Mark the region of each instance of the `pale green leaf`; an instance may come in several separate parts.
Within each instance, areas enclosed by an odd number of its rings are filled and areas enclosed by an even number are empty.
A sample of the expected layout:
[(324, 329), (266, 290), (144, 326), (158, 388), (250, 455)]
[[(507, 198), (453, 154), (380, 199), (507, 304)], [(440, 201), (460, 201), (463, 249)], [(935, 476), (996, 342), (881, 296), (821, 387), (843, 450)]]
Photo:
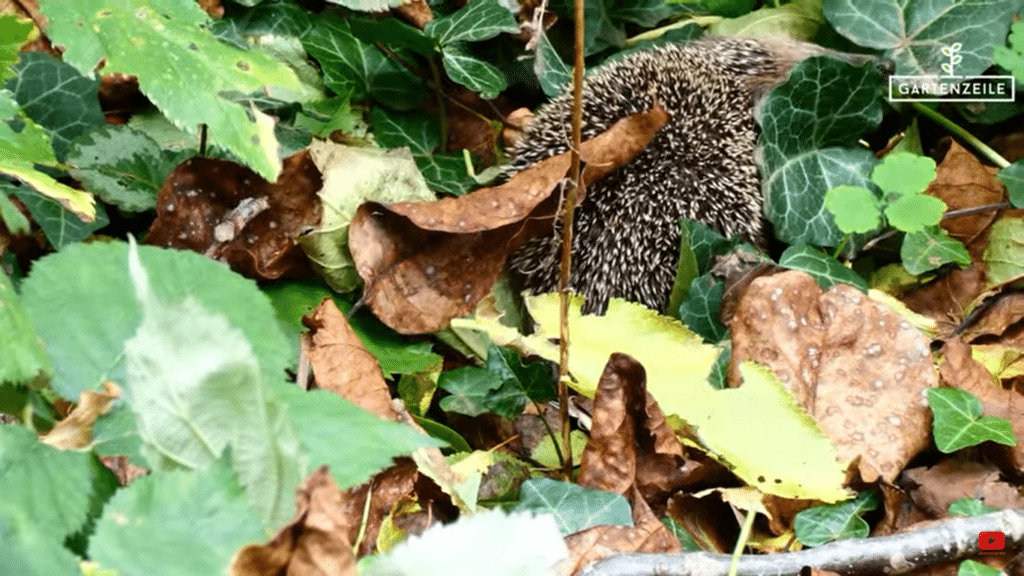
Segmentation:
[(6, 273), (0, 270), (0, 358), (5, 359), (0, 364), (0, 384), (27, 384), (40, 375), (52, 374), (53, 368), (48, 356), (18, 297)]

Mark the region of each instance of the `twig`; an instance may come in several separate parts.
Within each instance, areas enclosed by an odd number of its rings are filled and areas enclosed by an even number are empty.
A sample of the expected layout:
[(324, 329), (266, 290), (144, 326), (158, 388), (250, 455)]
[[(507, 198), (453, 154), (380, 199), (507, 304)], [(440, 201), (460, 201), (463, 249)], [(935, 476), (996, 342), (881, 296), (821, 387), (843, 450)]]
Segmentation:
[[(1024, 546), (1024, 509), (1008, 509), (1000, 512), (976, 517), (958, 517), (948, 519), (927, 527), (882, 537), (834, 542), (817, 548), (788, 553), (742, 556), (737, 571), (738, 576), (798, 576), (805, 565), (849, 576), (873, 574), (900, 574), (937, 563), (965, 558), (977, 554), (980, 532), (1002, 532), (1005, 536), (1007, 549)], [(587, 567), (580, 572), (582, 576), (724, 576), (728, 571), (731, 555), (702, 552), (677, 554), (626, 554), (614, 556)]]
[(573, 223), (574, 211), (582, 188), (580, 147), (582, 139), (582, 91), (584, 68), (584, 0), (574, 0), (574, 48), (573, 103), (571, 119), (571, 146), (570, 183), (567, 189), (562, 214), (562, 250), (560, 270), (560, 354), (558, 387), (560, 416), (562, 429), (562, 440), (565, 450), (563, 465), (563, 474), (567, 481), (572, 479), (573, 459), (571, 447), (570, 423), (568, 414), (569, 340), (568, 312), (570, 300), (569, 284), (571, 275)]

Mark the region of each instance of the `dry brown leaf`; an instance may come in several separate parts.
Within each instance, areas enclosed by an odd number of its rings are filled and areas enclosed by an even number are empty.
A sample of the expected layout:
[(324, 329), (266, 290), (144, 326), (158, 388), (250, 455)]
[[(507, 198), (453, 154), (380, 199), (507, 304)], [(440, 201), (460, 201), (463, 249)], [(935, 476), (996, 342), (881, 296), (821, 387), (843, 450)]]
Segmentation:
[(331, 298), (325, 298), (311, 315), (303, 318), (303, 323), (311, 330), (301, 335), (302, 352), (310, 363), (318, 388), (329, 390), (359, 406), (386, 419), (396, 420), (397, 416), (392, 407), (390, 392), (376, 358), (368, 351)]
[(433, 13), (426, 0), (411, 0), (393, 9), (394, 14), (411, 25), (422, 30), (427, 23), (433, 20)]
[(252, 278), (267, 280), (308, 273), (306, 256), (294, 240), (305, 228), (320, 222), (321, 207), (317, 192), (322, 186), (321, 174), (305, 150), (284, 160), (281, 174), (274, 184), (269, 183), (248, 168), (226, 160), (196, 157), (183, 162), (168, 176), (157, 198), (157, 216), (146, 238), (148, 244), (192, 250), (225, 262), (238, 272)]
[(960, 322), (971, 305), (985, 290), (985, 276), (980, 264), (975, 263), (965, 269), (955, 269), (935, 281), (902, 296), (901, 300), (913, 311), (927, 316), (936, 320), (940, 334), (949, 334)]
[(102, 383), (105, 392), (99, 392), (91, 390), (84, 390), (80, 394), (78, 403), (67, 417), (58, 422), (48, 433), (41, 437), (41, 441), (61, 450), (72, 450), (85, 448), (92, 443), (92, 426), (96, 419), (107, 411), (112, 403), (121, 396), (121, 388), (109, 380)]
[[(934, 196), (944, 201), (950, 211), (1003, 202), (1005, 198), (1005, 187), (995, 176), (999, 169), (982, 164), (976, 156), (962, 146), (955, 139), (950, 139), (950, 147), (942, 161), (936, 168), (936, 177), (926, 190), (927, 194)], [(944, 220), (941, 225), (950, 235), (964, 243), (975, 261), (980, 260), (986, 246), (989, 228), (1001, 213), (995, 211), (952, 218)]]
[(581, 458), (580, 473), (577, 481), (580, 485), (615, 493), (625, 494), (635, 485), (647, 502), (663, 502), (666, 496), (680, 488), (685, 479), (681, 471), (683, 463), (683, 448), (654, 398), (646, 390), (646, 374), (641, 364), (628, 355), (616, 353), (609, 358), (599, 382), (594, 399), (590, 436)]
[(964, 339), (970, 342), (984, 337), (986, 343), (996, 343), (1024, 349), (1024, 293), (1001, 293), (999, 299), (979, 319), (964, 330), (963, 335)]
[(1013, 485), (1002, 480), (1000, 471), (994, 464), (973, 462), (954, 457), (950, 457), (930, 468), (922, 467), (905, 470), (901, 482), (907, 486), (909, 495), (914, 504), (931, 518), (944, 518), (951, 503), (962, 498), (977, 498), (987, 505), (1002, 509), (1009, 508), (1024, 508), (1024, 498)]
[(731, 381), (736, 383), (739, 363), (749, 359), (768, 366), (837, 446), (841, 461), (846, 462), (859, 457), (859, 471), (864, 481), (873, 482), (880, 477), (891, 483), (911, 458), (930, 443), (930, 412), (924, 399), (924, 390), (938, 384), (931, 358), (928, 339), (901, 316), (848, 285), (836, 285), (824, 294), (812, 278), (801, 272), (791, 271), (755, 280), (742, 298), (731, 324), (734, 351), (730, 371)]
[[(380, 319), (401, 334), (426, 333), (444, 328), (452, 318), (469, 313), (492, 286), (510, 253), (530, 237), (551, 231), (561, 197), (556, 192), (569, 169), (569, 153), (546, 159), (518, 173), (501, 186), (480, 189), (465, 196), (428, 202), (403, 202), (386, 206), (376, 203), (364, 203), (356, 212), (349, 229), (349, 245), (357, 268), (366, 285), (365, 301)], [(581, 153), (587, 162), (584, 182), (593, 182), (637, 155), (668, 118), (661, 106), (625, 118), (600, 135), (582, 144)]]
[(1015, 390), (1005, 390), (984, 365), (972, 357), (971, 347), (958, 338), (953, 338), (946, 341), (943, 349), (944, 359), (940, 367), (940, 376), (943, 383), (948, 386), (962, 389), (975, 395), (981, 400), (984, 410), (984, 414), (1004, 418), (1010, 421), (1018, 443), (1014, 446), (1005, 446), (988, 443), (983, 447), (1004, 457), (1019, 475), (1024, 473), (1024, 396)]
[(232, 566), (232, 576), (355, 576), (357, 572), (350, 533), (361, 521), (362, 507), (346, 506), (341, 493), (326, 467), (322, 467), (309, 476), (300, 488), (297, 498), (298, 509), (295, 517), (266, 544), (245, 546), (238, 554)]

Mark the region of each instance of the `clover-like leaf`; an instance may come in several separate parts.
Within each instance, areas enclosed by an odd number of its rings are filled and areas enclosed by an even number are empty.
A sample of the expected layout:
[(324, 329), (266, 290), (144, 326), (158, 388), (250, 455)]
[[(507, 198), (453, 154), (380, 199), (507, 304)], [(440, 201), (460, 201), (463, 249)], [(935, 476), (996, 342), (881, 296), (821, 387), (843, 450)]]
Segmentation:
[(905, 152), (896, 152), (885, 157), (879, 165), (873, 169), (871, 179), (884, 193), (910, 194), (923, 191), (936, 176), (935, 162), (931, 158)]
[(910, 233), (920, 232), (928, 227), (938, 225), (946, 208), (945, 203), (937, 197), (916, 193), (908, 193), (901, 196), (887, 205), (884, 210), (885, 215), (890, 225), (899, 230)]
[(839, 229), (846, 234), (871, 232), (881, 225), (881, 209), (880, 202), (875, 193), (861, 186), (842, 185), (831, 189), (825, 195), (825, 206), (832, 214)]

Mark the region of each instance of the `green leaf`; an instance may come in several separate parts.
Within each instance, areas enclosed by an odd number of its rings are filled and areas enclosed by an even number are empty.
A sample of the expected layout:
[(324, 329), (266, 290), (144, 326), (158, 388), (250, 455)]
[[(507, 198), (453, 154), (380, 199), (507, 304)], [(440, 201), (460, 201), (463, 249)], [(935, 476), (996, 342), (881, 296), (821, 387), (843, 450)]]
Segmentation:
[(43, 52), (31, 52), (22, 55), (21, 61), (15, 68), (18, 77), (8, 85), (26, 115), (49, 132), (54, 152), (58, 159), (64, 159), (73, 140), (83, 134), (107, 124), (98, 100), (99, 81), (81, 75), (75, 68)]
[(372, 45), (377, 42), (381, 42), (392, 48), (405, 48), (423, 56), (431, 56), (436, 52), (434, 41), (420, 30), (394, 17), (379, 19), (363, 17), (350, 17), (348, 21), (352, 34), (362, 42)]
[(794, 519), (794, 531), (798, 540), (806, 546), (815, 547), (834, 541), (853, 538), (866, 538), (869, 534), (870, 528), (861, 516), (865, 513), (876, 509), (882, 501), (877, 491), (871, 490), (860, 493), (851, 500), (834, 504), (818, 506), (800, 511)]
[(328, 465), (332, 476), (342, 490), (363, 483), (372, 475), (392, 464), (392, 458), (426, 447), (444, 446), (444, 442), (419, 433), (409, 426), (385, 420), (328, 391), (320, 390), (305, 391), (294, 385), (280, 386), (278, 393), (289, 408), (288, 412), (302, 442), (309, 452), (312, 466)]
[(389, 148), (408, 147), (412, 154), (427, 183), (432, 190), (458, 196), (467, 193), (474, 185), (473, 180), (467, 173), (462, 155), (434, 153), (440, 144), (440, 129), (435, 118), (427, 115), (409, 114), (392, 114), (379, 107), (373, 110), (371, 117), (375, 137), (380, 145)]
[(16, 74), (11, 70), (12, 65), (19, 60), (20, 49), (33, 35), (34, 25), (30, 20), (20, 18), (12, 14), (6, 14), (0, 17), (0, 84), (11, 78)]
[(50, 375), (54, 371), (51, 362), (6, 273), (0, 270), (0, 358), (5, 359), (0, 365), (0, 384), (27, 384), (40, 375)]
[(867, 282), (855, 272), (834, 258), (806, 245), (788, 247), (779, 258), (779, 265), (783, 267), (806, 272), (813, 277), (822, 289), (826, 290), (836, 284), (848, 284), (857, 288), (864, 292), (868, 290)]
[[(23, 304), (47, 347), (55, 368), (52, 386), (58, 394), (74, 400), (82, 390), (94, 388), (107, 378), (122, 384), (127, 380), (123, 359), (125, 343), (135, 335), (143, 319), (128, 276), (126, 243), (73, 244), (60, 252), (37, 260), (21, 287)], [(227, 266), (192, 252), (140, 246), (139, 253), (157, 293), (169, 301), (180, 301), (189, 295), (209, 311), (224, 315), (232, 325), (240, 329), (250, 343), (259, 362), (261, 377), (265, 383), (281, 380), (290, 361), (288, 348), (269, 303), (252, 282), (230, 271)]]
[(713, 277), (709, 274), (692, 279), (687, 299), (679, 307), (679, 317), (692, 330), (703, 337), (707, 343), (716, 343), (727, 337), (729, 333), (728, 329), (721, 321), (721, 308), (724, 291), (724, 281)]
[(31, 228), (28, 219), (25, 217), (7, 194), (12, 193), (17, 190), (18, 186), (14, 184), (4, 181), (0, 181), (0, 221), (12, 235), (24, 235), (29, 233)]
[(966, 268), (971, 262), (971, 257), (962, 243), (951, 237), (942, 229), (937, 226), (926, 227), (923, 231), (905, 235), (901, 248), (901, 259), (906, 270), (912, 274), (917, 275), (937, 268), (948, 263), (955, 263)]
[(243, 545), (265, 541), (266, 535), (256, 513), (249, 505), (225, 458), (219, 458), (208, 468), (201, 470), (154, 473), (135, 479), (129, 486), (118, 491), (107, 504), (90, 542), (89, 556), (103, 566), (115, 570), (120, 574), (160, 574), (168, 576), (193, 576), (201, 574), (227, 574), (236, 553)]
[(93, 426), (93, 435), (92, 450), (99, 456), (109, 456), (124, 455), (128, 457), (131, 463), (149, 469), (151, 466), (142, 454), (142, 440), (138, 432), (134, 416), (128, 404), (122, 399), (118, 401), (105, 413), (98, 417)]
[(247, 94), (261, 89), (292, 101), (310, 97), (291, 69), (261, 52), (243, 51), (218, 41), (203, 26), (210, 20), (197, 5), (175, 0), (152, 2), (129, 0), (116, 6), (101, 0), (48, 0), (41, 5), (42, 11), (52, 23), (47, 33), (54, 42), (66, 46), (64, 60), (89, 76), (101, 61), (105, 61), (103, 73), (119, 72), (136, 76), (142, 91), (174, 123), (196, 135), (201, 124), (207, 124), (212, 142), (224, 147), (268, 181), (275, 181), (282, 168), (270, 118), (253, 108), (247, 109), (225, 97), (227, 93)]
[(474, 416), (487, 412), (492, 412), (502, 417), (513, 418), (521, 414), (528, 401), (541, 402), (555, 398), (555, 389), (549, 370), (541, 363), (524, 365), (518, 355), (512, 351), (492, 344), (488, 349), (486, 368), (468, 366), (441, 373), (437, 386), (453, 394), (441, 400), (440, 404), (442, 409)]
[(779, 6), (775, 3), (765, 5), (753, 11), (745, 11), (712, 25), (708, 32), (716, 35), (762, 37), (778, 36), (809, 41), (815, 38), (819, 31), (826, 22), (821, 11), (821, 2), (814, 0), (796, 0)]
[(34, 221), (39, 225), (47, 239), (55, 249), (60, 250), (71, 244), (82, 241), (87, 238), (94, 232), (110, 224), (105, 208), (101, 205), (95, 207), (95, 219), (91, 222), (83, 222), (79, 216), (68, 210), (57, 200), (48, 195), (22, 186), (15, 191), (15, 196), (24, 204), (31, 214)]
[(1024, 275), (1024, 219), (1014, 218), (1001, 218), (992, 225), (983, 258), (987, 268), (987, 274), (988, 286), (998, 286), (1004, 284)]
[(1019, 160), (1001, 170), (997, 176), (1002, 183), (1006, 186), (1011, 204), (1017, 208), (1024, 208), (1024, 160)]
[[(3, 486), (4, 496), (0, 501), (0, 515), (18, 524), (26, 519), (31, 524), (19, 526), (22, 537), (36, 539), (36, 545), (42, 545), (42, 539), (58, 543), (81, 527), (86, 520), (93, 479), (90, 455), (84, 452), (58, 450), (40, 442), (34, 433), (18, 425), (1, 425), (0, 430), (0, 486)], [(9, 535), (4, 531), (0, 531), (0, 542)], [(19, 550), (5, 545), (5, 551)], [(4, 570), (5, 574), (15, 574)]]
[(533, 69), (544, 93), (548, 98), (553, 98), (563, 93), (567, 88), (572, 80), (572, 69), (565, 64), (551, 43), (546, 32), (538, 30), (537, 42)]
[(677, 522), (670, 516), (666, 516), (661, 519), (662, 523), (679, 542), (683, 552), (699, 552), (703, 550), (684, 527)]
[(583, 487), (578, 485), (544, 478), (536, 478), (524, 482), (521, 487), (520, 500), (512, 509), (516, 511), (533, 511), (539, 513), (548, 513), (554, 516), (563, 535), (568, 535), (598, 525), (609, 525), (632, 526), (633, 522), (629, 503), (622, 495)]
[(980, 444), (986, 441), (991, 441), (1010, 446), (1017, 445), (1011, 424), (1007, 419), (991, 416), (982, 416), (983, 409), (980, 400), (973, 395), (963, 390), (952, 388), (932, 388), (927, 390), (927, 399), (933, 411), (933, 434), (937, 448), (944, 453), (951, 453), (966, 447)]
[(1005, 572), (977, 561), (968, 559), (963, 561), (958, 568), (957, 576), (1002, 576)]
[(691, 244), (691, 233), (689, 224), (693, 221), (682, 221), (680, 225), (680, 239), (679, 258), (677, 262), (677, 268), (667, 308), (667, 314), (678, 318), (680, 313), (680, 305), (686, 300), (689, 293), (691, 284), (700, 275), (696, 255)]
[(831, 189), (825, 195), (825, 206), (832, 214), (839, 229), (846, 234), (871, 232), (881, 226), (881, 204), (875, 193), (861, 186), (842, 185)]
[(962, 498), (952, 502), (948, 508), (948, 515), (973, 516), (979, 516), (990, 513), (999, 511), (999, 508), (986, 505), (980, 500), (976, 498)]
[(935, 226), (940, 222), (946, 209), (945, 203), (938, 198), (924, 194), (908, 193), (901, 196), (887, 205), (884, 210), (885, 215), (890, 225), (899, 230), (910, 233), (922, 232), (925, 228)]
[[(129, 400), (143, 444), (143, 454), (154, 471), (207, 468), (230, 446), (232, 464), (250, 502), (260, 511), (263, 525), (268, 531), (287, 521), (294, 513), (294, 492), (306, 471), (306, 463), (284, 405), (277, 399), (267, 380), (263, 378), (251, 342), (224, 314), (212, 312), (190, 296), (176, 303), (156, 295), (134, 245), (127, 255), (130, 274), (143, 317), (135, 335), (124, 344)], [(154, 259), (153, 268), (165, 267), (172, 256), (167, 250)]]
[(881, 163), (873, 169), (871, 179), (883, 192), (907, 195), (922, 192), (936, 177), (935, 161), (929, 157), (903, 152), (896, 152), (886, 156)]
[[(893, 60), (898, 75), (931, 75), (938, 74), (967, 76), (978, 75), (991, 65), (992, 44), (1003, 45), (1015, 8), (1015, 3), (998, 0), (938, 0), (931, 2), (905, 2), (897, 0), (883, 0), (872, 2), (860, 2), (856, 0), (827, 0), (823, 6), (826, 18), (842, 35), (862, 46), (883, 50), (882, 56)], [(941, 65), (950, 63), (950, 57), (961, 56), (950, 71), (945, 71)], [(956, 43), (961, 47), (951, 55), (943, 54), (943, 49), (949, 50)]]
[[(624, 46), (630, 25), (635, 24), (643, 28), (651, 28), (674, 13), (675, 9), (663, 0), (584, 0), (585, 55), (589, 56), (610, 48), (620, 48)], [(573, 12), (572, 3), (567, 0), (559, 0), (551, 4), (555, 11), (568, 18), (572, 18)]]
[(49, 174), (39, 171), (36, 165), (56, 167), (58, 164), (47, 134), (44, 129), (25, 116), (14, 101), (11, 93), (6, 90), (0, 90), (0, 173), (16, 178), (39, 192), (52, 198), (84, 220), (91, 221), (96, 218), (95, 200), (88, 194), (59, 183)]
[(326, 13), (316, 20), (312, 29), (303, 37), (302, 42), (308, 53), (318, 61), (323, 71), (323, 79), (326, 86), (338, 94), (352, 93), (352, 98), (359, 100), (367, 97), (401, 109), (411, 108), (422, 99), (426, 90), (421, 81), (409, 71), (389, 58), (374, 46), (360, 41), (354, 36), (348, 23), (334, 14)]
[[(449, 77), (454, 81), (465, 86), (471, 90), (480, 94), (481, 99), (489, 100), (496, 98), (507, 86), (507, 82), (503, 74), (495, 67), (468, 54), (461, 46), (451, 44), (444, 47), (442, 51), (442, 62)], [(477, 0), (470, 5), (484, 0)]]
[(1009, 48), (998, 43), (993, 47), (993, 59), (995, 63), (1011, 72), (1016, 78), (1019, 83), (1024, 76), (1024, 43), (1024, 26), (1016, 22), (1010, 28), (1011, 32), (1008, 38)]
[(88, 134), (73, 144), (66, 162), (73, 167), (69, 172), (90, 191), (105, 201), (129, 212), (137, 212), (155, 208), (157, 195), (167, 177), (180, 161), (184, 160), (184, 154), (166, 152), (148, 135), (127, 126), (106, 126)]
[[(67, 549), (59, 539), (50, 534), (45, 534), (35, 519), (21, 510), (12, 510), (9, 506), (0, 504), (0, 545), (4, 550), (4, 554), (0, 554), (0, 573), (22, 576), (80, 575), (79, 565), (80, 559)], [(61, 497), (54, 494), (55, 499)]]
[(835, 246), (843, 237), (823, 204), (826, 191), (841, 185), (869, 187), (868, 174), (878, 161), (868, 149), (847, 147), (880, 122), (882, 110), (878, 87), (880, 81), (878, 71), (869, 66), (858, 68), (831, 58), (813, 57), (798, 64), (791, 73), (788, 81), (771, 92), (760, 111), (761, 141), (764, 147), (764, 186), (766, 194), (766, 216), (775, 226), (776, 235), (789, 244), (804, 243), (825, 246)]
[(424, 27), (424, 33), (435, 40), (443, 48), (455, 42), (478, 41), (492, 38), (501, 33), (514, 33), (520, 30), (512, 13), (496, 0), (473, 0), (452, 14), (434, 19)]

